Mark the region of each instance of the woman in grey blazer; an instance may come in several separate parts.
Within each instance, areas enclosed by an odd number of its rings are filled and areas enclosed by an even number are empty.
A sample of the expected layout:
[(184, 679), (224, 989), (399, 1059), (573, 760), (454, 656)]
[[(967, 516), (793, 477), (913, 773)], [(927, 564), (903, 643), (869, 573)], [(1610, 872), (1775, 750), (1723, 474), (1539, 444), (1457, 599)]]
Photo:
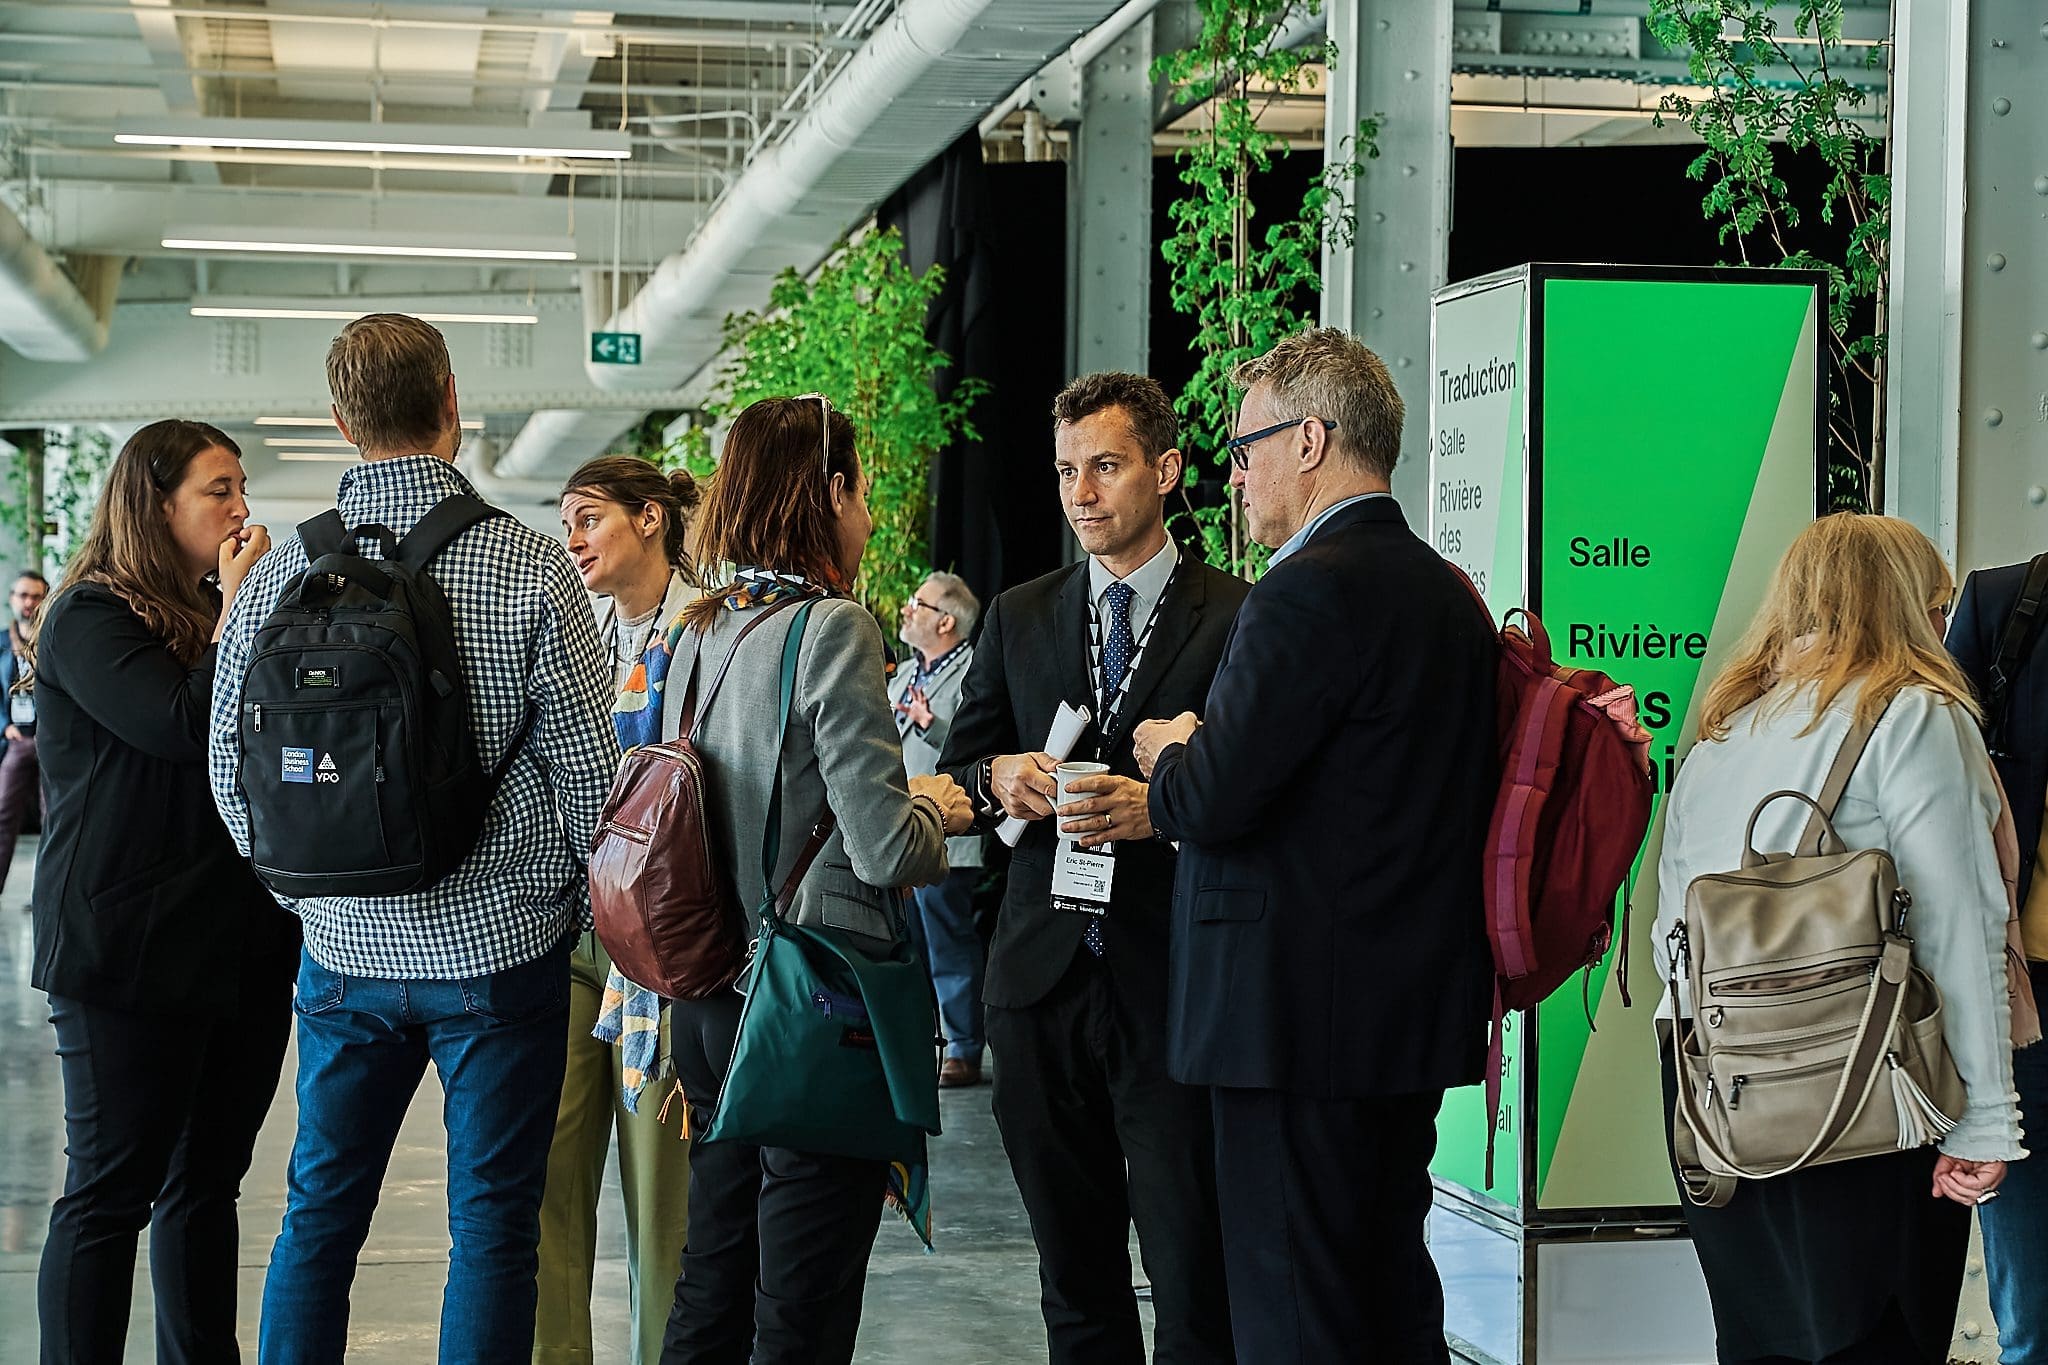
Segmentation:
[[(730, 581), (685, 609), (663, 692), (663, 734), (677, 734), (693, 675), (702, 689), (731, 654), (731, 669), (695, 740), (715, 802), (710, 825), (743, 906), (762, 901), (761, 840), (778, 768), (782, 784), (779, 887), (828, 804), (838, 825), (798, 889), (791, 918), (870, 936), (881, 950), (907, 933), (899, 887), (934, 883), (947, 873), (944, 839), (969, 830), (973, 813), (964, 792), (948, 777), (906, 778), (884, 681), (882, 634), (872, 614), (840, 593), (854, 581), (872, 527), (851, 423), (821, 398), (761, 400), (735, 418), (698, 524), (704, 559), (733, 566)], [(691, 1151), (690, 1225), (663, 1351), (662, 1364), (849, 1362), (853, 1353), (868, 1257), (877, 1231), (886, 1170), (881, 1162), (735, 1143), (698, 1141)], [(703, 1001), (675, 1001), (670, 1016), (675, 1069), (700, 1134), (715, 1110), (734, 1044), (742, 997), (725, 991)], [(779, 666), (794, 610), (770, 617), (734, 654), (735, 640), (757, 612), (791, 594), (826, 594), (809, 613), (785, 738), (777, 753)]]

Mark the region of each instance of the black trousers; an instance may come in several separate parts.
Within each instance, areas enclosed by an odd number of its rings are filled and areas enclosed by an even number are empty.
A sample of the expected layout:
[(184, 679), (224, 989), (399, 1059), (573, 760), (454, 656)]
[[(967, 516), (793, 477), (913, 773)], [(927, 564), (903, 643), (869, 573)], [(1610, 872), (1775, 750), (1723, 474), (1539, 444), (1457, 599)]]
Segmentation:
[(251, 979), (239, 982), (245, 1004), (234, 1018), (199, 1019), (130, 1012), (51, 997), (66, 1107), (67, 1167), (64, 1192), (54, 1205), (37, 1281), (42, 1361), (47, 1365), (116, 1365), (123, 1357), (139, 1232), (149, 1227), (158, 1362), (174, 1365), (240, 1361), (236, 1330), (239, 1233), (236, 1204), (257, 1135), (274, 1095), (289, 1034), (291, 981)]
[[(866, 1270), (881, 1218), (887, 1167), (882, 1162), (738, 1143), (695, 1141), (691, 1145), (688, 1232), (661, 1355), (663, 1365), (844, 1365), (852, 1359), (861, 1316)], [(670, 1007), (671, 1049), (691, 1110), (691, 1130), (701, 1134), (710, 1117), (730, 1059), (742, 1001), (727, 990), (705, 1001), (677, 1001)]]
[(1212, 1091), (1230, 1305), (1238, 1356), (1257, 1365), (1322, 1365), (1339, 1360), (1359, 1365), (1440, 1365), (1448, 1360), (1441, 1284), (1423, 1238), (1432, 1198), (1429, 1170), (1442, 1092), (1368, 1100), (1330, 1101), (1271, 1091), (1218, 1088)]
[(996, 1058), (993, 1107), (1039, 1251), (1042, 1300), (1051, 1365), (1142, 1365), (1146, 1357), (1127, 1252), (1134, 1220), (1155, 1309), (1154, 1360), (1160, 1365), (1232, 1361), (1233, 1356), (1206, 1091), (1173, 1083), (1165, 1070), (1165, 1019), (1119, 999), (1103, 962), (1081, 955), (1051, 995), (1028, 1009), (987, 1008), (987, 1038)]

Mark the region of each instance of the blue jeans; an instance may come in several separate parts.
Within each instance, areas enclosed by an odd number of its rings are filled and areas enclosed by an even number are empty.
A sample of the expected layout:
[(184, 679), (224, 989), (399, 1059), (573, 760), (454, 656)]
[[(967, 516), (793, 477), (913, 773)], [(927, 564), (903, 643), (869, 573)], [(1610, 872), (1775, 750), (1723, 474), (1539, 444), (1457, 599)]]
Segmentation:
[(400, 1125), (430, 1059), (444, 1084), (451, 1250), (440, 1324), (440, 1361), (497, 1365), (528, 1360), (534, 1335), (539, 1209), (565, 1066), (569, 939), (539, 959), (483, 976), (452, 980), (405, 980), (342, 976), (303, 954), (297, 983), (299, 1128), (289, 1167), (287, 1209), (265, 1281), (259, 1347), (261, 1365), (342, 1362), (346, 1348), (350, 1287)]
[[(1998, 1327), (2002, 1365), (2048, 1365), (2048, 1039), (2014, 1053), (2014, 1075), (2030, 1157), (2010, 1164), (1998, 1196), (1980, 1209), (1992, 1308)], [(2033, 973), (2037, 992), (2048, 985), (2048, 974), (2037, 965)]]
[(914, 889), (917, 914), (910, 917), (911, 936), (933, 977), (947, 1056), (978, 1064), (983, 1053), (982, 985), (986, 962), (984, 948), (974, 924), (972, 894), (984, 871), (979, 866), (954, 869), (938, 884)]

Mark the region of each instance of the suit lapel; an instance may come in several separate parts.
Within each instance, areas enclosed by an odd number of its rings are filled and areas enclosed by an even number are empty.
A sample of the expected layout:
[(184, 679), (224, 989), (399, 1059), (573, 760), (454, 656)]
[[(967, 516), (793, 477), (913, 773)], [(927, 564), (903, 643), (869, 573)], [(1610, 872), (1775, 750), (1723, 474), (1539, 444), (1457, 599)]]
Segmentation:
[(1151, 634), (1138, 661), (1137, 669), (1117, 720), (1116, 735), (1105, 736), (1105, 753), (1114, 748), (1134, 727), (1144, 707), (1199, 624), (1206, 595), (1201, 562), (1183, 548), (1181, 566), (1170, 581)]
[(1074, 567), (1058, 597), (1055, 614), (1056, 660), (1058, 671), (1058, 699), (1077, 705), (1094, 706), (1092, 675), (1088, 656), (1089, 638), (1088, 598), (1090, 581), (1088, 561), (1084, 559)]

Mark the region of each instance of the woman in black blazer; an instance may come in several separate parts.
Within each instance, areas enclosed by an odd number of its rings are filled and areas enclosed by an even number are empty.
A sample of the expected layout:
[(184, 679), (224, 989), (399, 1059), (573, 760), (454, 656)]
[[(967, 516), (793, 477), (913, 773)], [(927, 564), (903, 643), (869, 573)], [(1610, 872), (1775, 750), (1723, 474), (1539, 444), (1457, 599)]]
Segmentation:
[(159, 1361), (236, 1361), (237, 1193), (282, 1066), (299, 932), (234, 849), (209, 797), (206, 758), (216, 635), (237, 588), (269, 542), (263, 527), (249, 525), (238, 447), (220, 431), (198, 422), (160, 421), (137, 431), (117, 457), (85, 540), (37, 628), (31, 659), (48, 817), (33, 888), (33, 985), (49, 992), (65, 1097), (68, 1167), (42, 1256), (38, 1292), (42, 1361), (89, 1365), (122, 1359), (138, 1234), (149, 1226)]

